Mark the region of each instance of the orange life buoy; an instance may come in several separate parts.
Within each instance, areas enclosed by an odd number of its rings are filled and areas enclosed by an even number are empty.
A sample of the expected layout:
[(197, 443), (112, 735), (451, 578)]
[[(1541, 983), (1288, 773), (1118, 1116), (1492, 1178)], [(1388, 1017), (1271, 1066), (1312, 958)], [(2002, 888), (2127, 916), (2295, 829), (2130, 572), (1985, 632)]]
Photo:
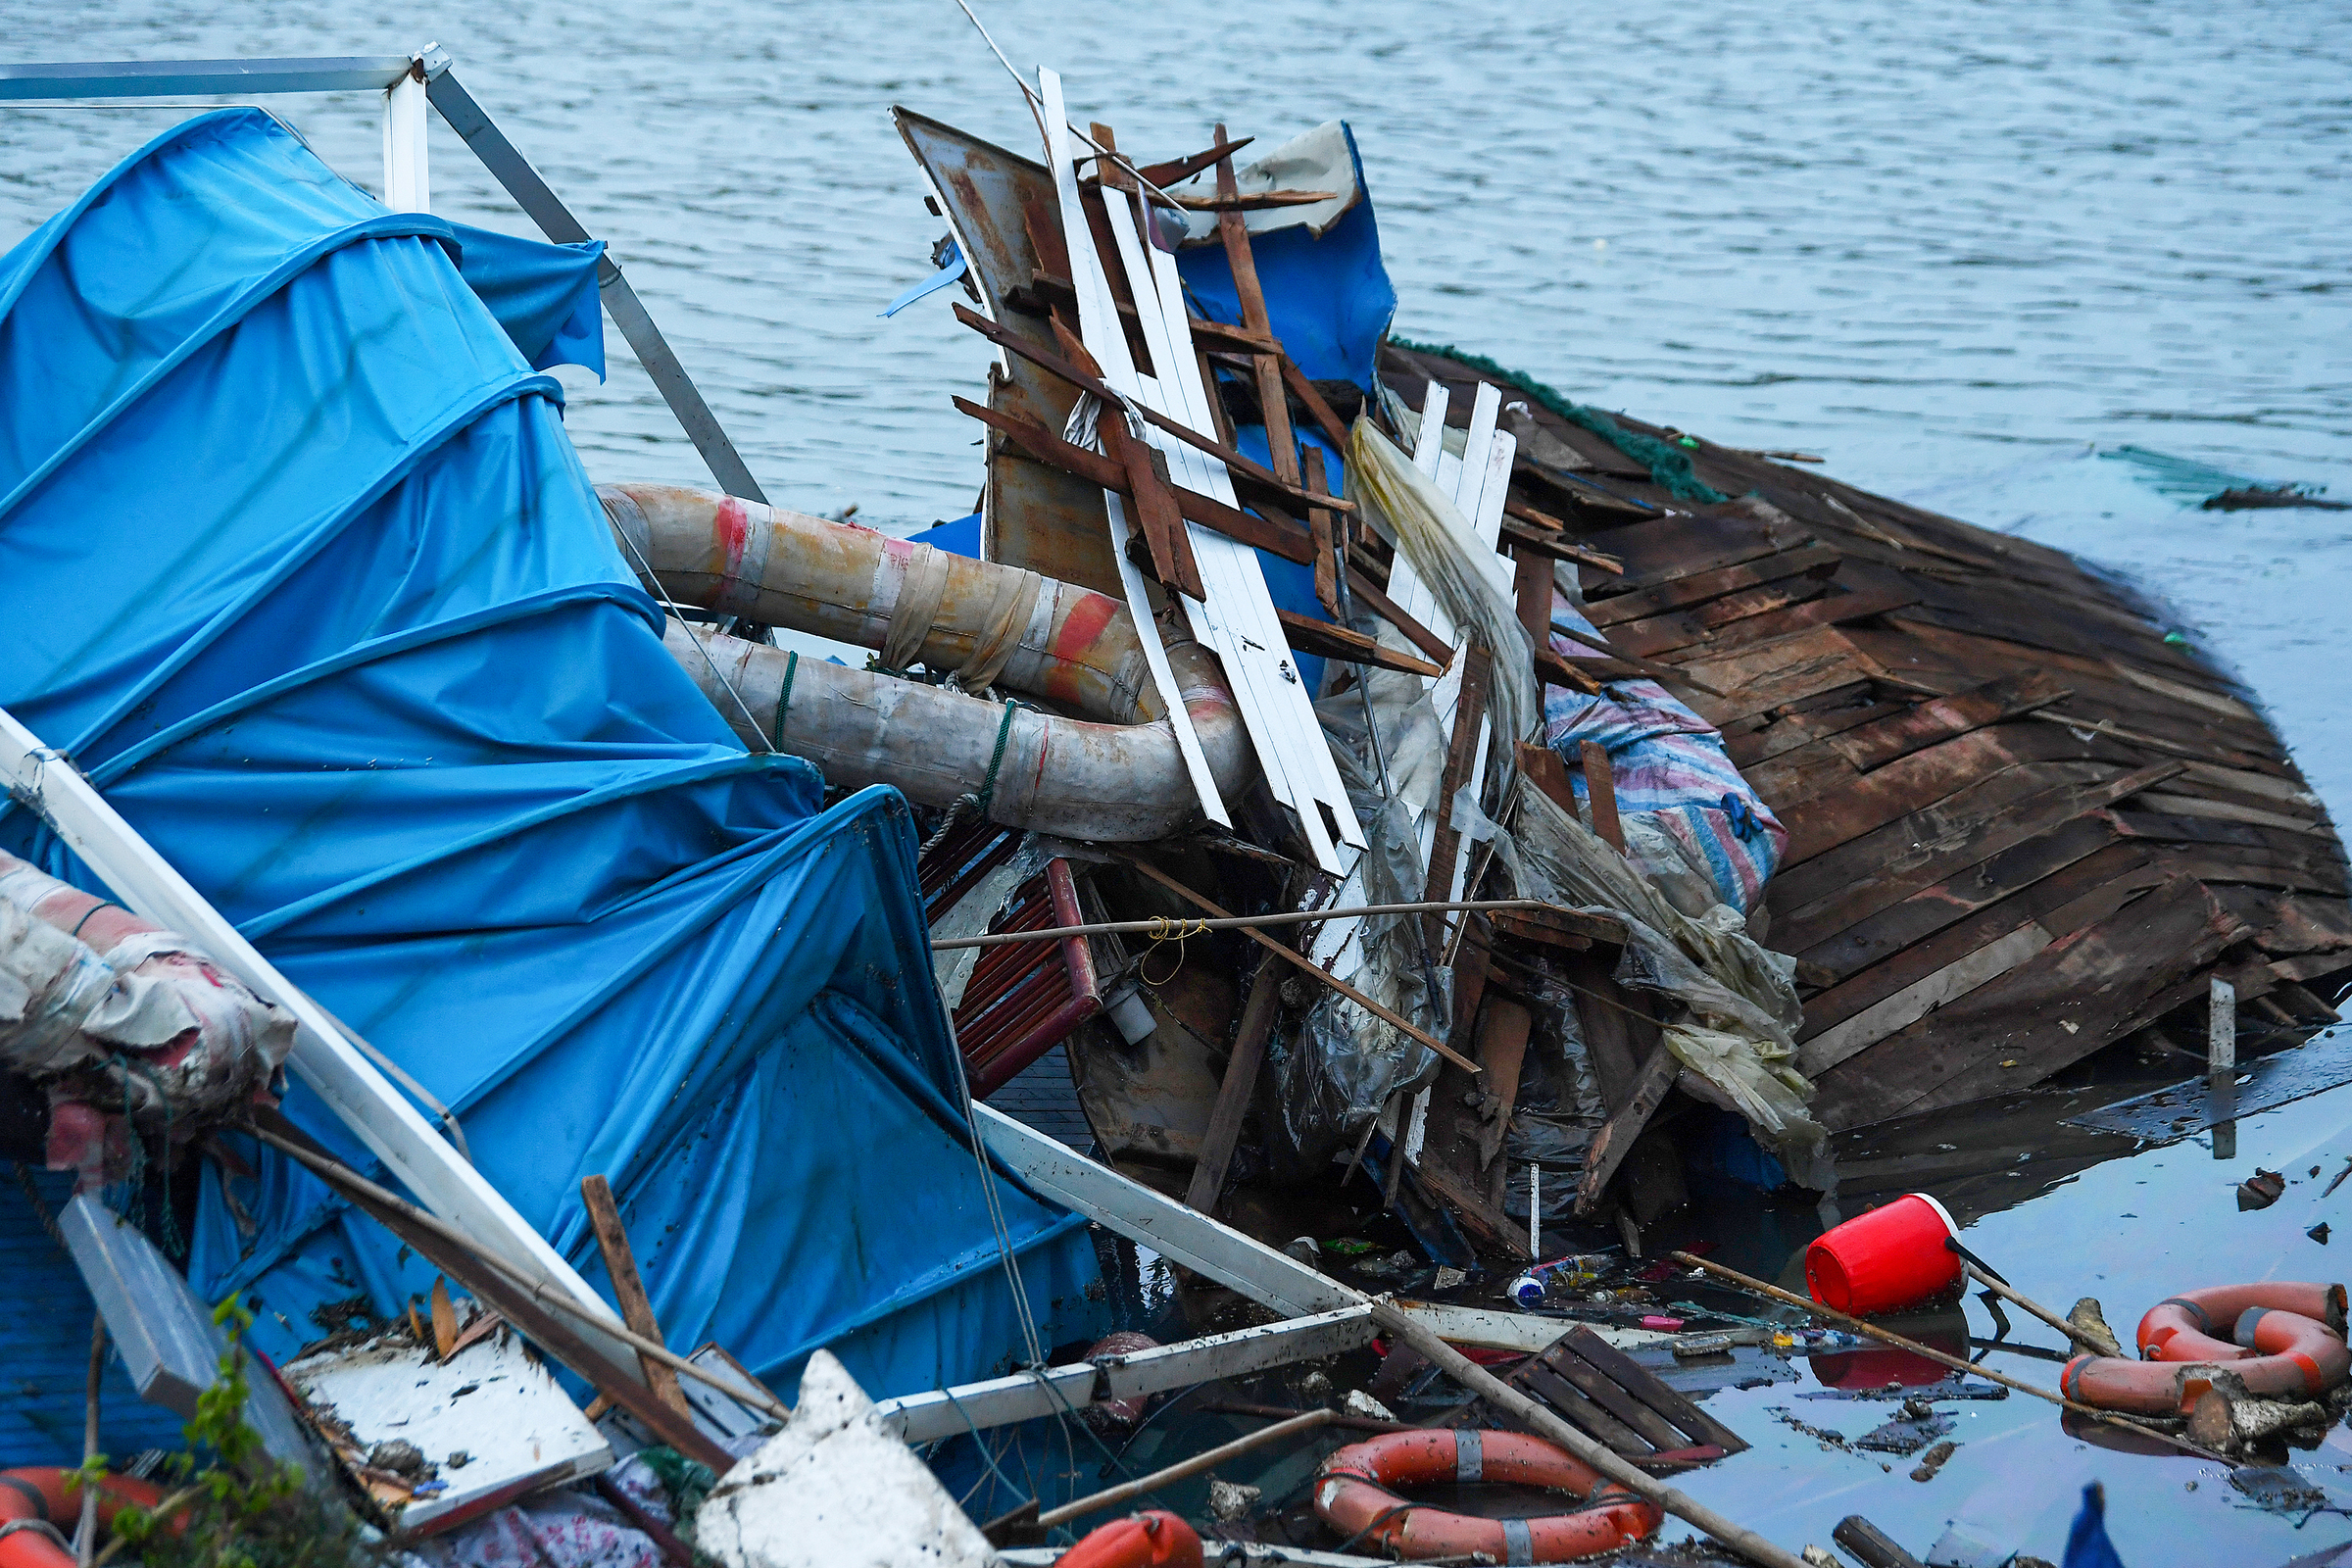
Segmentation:
[(2352, 1375), (2352, 1348), (2345, 1343), (2346, 1294), (2343, 1285), (2272, 1283), (2209, 1288), (2166, 1299), (2143, 1316), (2136, 1335), (2142, 1360), (2082, 1355), (2069, 1362), (2061, 1376), (2061, 1392), (2079, 1402), (2102, 1408), (2161, 1415), (2184, 1413), (2213, 1383), (2212, 1371), (2225, 1368), (2256, 1396), (2313, 1396)]
[[(1482, 1554), (1496, 1563), (1537, 1564), (1570, 1562), (1640, 1541), (1658, 1528), (1664, 1517), (1658, 1506), (1610, 1484), (1590, 1466), (1547, 1441), (1504, 1431), (1421, 1430), (1386, 1434), (1336, 1451), (1323, 1462), (1314, 1490), (1314, 1508), (1325, 1523), (1351, 1537), (1351, 1546), (1375, 1544), (1410, 1560)], [(1396, 1495), (1396, 1489), (1418, 1485), (1485, 1481), (1571, 1492), (1585, 1502), (1572, 1511), (1525, 1519), (1484, 1519), (1412, 1504)]]
[(1056, 1568), (1203, 1568), (1203, 1549), (1199, 1536), (1183, 1518), (1165, 1510), (1151, 1510), (1096, 1528), (1060, 1556)]
[[(67, 1489), (68, 1470), (57, 1467), (29, 1467), (0, 1471), (0, 1568), (74, 1568), (76, 1558), (70, 1545), (61, 1545), (78, 1524), (83, 1496), (78, 1488)], [(139, 1480), (109, 1476), (101, 1485), (98, 1515), (101, 1529), (110, 1524), (120, 1508), (129, 1503), (152, 1509), (164, 1497), (161, 1489)]]

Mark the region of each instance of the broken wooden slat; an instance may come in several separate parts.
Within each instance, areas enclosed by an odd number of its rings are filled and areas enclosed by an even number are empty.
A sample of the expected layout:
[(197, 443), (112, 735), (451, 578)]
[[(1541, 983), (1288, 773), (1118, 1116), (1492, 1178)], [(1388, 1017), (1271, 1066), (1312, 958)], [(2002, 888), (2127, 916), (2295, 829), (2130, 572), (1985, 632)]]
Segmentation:
[(1657, 1446), (1538, 1357), (1518, 1368), (1507, 1380), (1559, 1412), (1565, 1420), (1626, 1457), (1642, 1457), (1659, 1450)]
[(1376, 639), (1332, 622), (1319, 621), (1285, 611), (1276, 612), (1290, 647), (1311, 656), (1404, 672), (1434, 679), (1444, 673), (1442, 666), (1381, 645)]
[(1797, 575), (1828, 577), (1837, 571), (1843, 557), (1832, 547), (1814, 544), (1784, 551), (1749, 563), (1684, 575), (1650, 587), (1592, 600), (1587, 611), (1591, 620), (1604, 628), (1669, 612)]
[[(625, 1323), (633, 1332), (658, 1342), (663, 1338), (637, 1267), (631, 1246), (607, 1178), (599, 1173), (582, 1178), (580, 1191)], [(675, 1371), (665, 1364), (641, 1355), (641, 1366), (655, 1396), (682, 1416), (691, 1416)]]
[(1529, 555), (1514, 555), (1514, 595), (1518, 619), (1528, 635), (1533, 648), (1547, 645), (1554, 591), (1552, 568), (1541, 558)]
[(1685, 1396), (1638, 1364), (1588, 1328), (1579, 1328), (1567, 1336), (1565, 1347), (1662, 1415), (1698, 1444), (1721, 1447), (1727, 1454), (1742, 1451), (1751, 1445)]
[[(1467, 647), (1449, 745), (1435, 811), (1435, 829), (1429, 856), (1426, 900), (1443, 903), (1452, 896), (1459, 855), (1459, 834), (1451, 822), (1454, 795), (1471, 781), (1482, 732), (1493, 655), (1475, 640)], [(1442, 941), (1444, 921), (1431, 915), (1432, 942)]]
[[(1308, 510), (1308, 523), (1314, 550), (1314, 579), (1317, 598), (1329, 615), (1341, 616), (1339, 582), (1339, 549), (1334, 534), (1334, 515), (1327, 508), (1315, 507)], [(1308, 447), (1302, 475), (1306, 489), (1315, 494), (1327, 493), (1328, 488), (1323, 452), (1318, 447)]]
[(1617, 808), (1612, 765), (1606, 749), (1596, 741), (1583, 740), (1580, 744), (1581, 764), (1591, 808), (1592, 827), (1594, 834), (1622, 854), (1626, 847)]
[(1134, 499), (1137, 523), (1146, 541), (1154, 575), (1163, 587), (1199, 600), (1205, 595), (1173, 488), (1154, 465), (1152, 449), (1129, 435), (1117, 411), (1106, 409), (1098, 428), (1106, 454), (1123, 468), (1128, 482), (1125, 490)]
[(1270, 958), (1262, 960), (1242, 1011), (1233, 1048), (1200, 1145), (1199, 1157), (1185, 1200), (1189, 1207), (1213, 1215), (1245, 1119), (1250, 1109), (1266, 1046), (1278, 1009), (1283, 968)]
[[(1993, 773), (2029, 764), (2080, 759), (2089, 761), (2129, 764), (2138, 760), (2102, 742), (2089, 747), (2046, 726), (2008, 724), (1975, 730), (1921, 750), (1861, 776), (1791, 827), (1784, 863), (1791, 867), (1903, 817), (1922, 811)], [(2181, 763), (2165, 763), (2165, 777), (2175, 776)]]
[(1800, 1046), (1796, 1063), (1799, 1073), (1816, 1078), (1870, 1046), (1916, 1021), (1940, 1006), (2008, 972), (2048, 946), (2053, 937), (2037, 923), (2030, 923), (1811, 1038)]
[(1860, 920), (1827, 941), (1799, 950), (1804, 960), (1826, 967), (1838, 981), (2120, 841), (2111, 824), (2093, 813), (2084, 813), (2036, 834)]
[(1682, 668), (1683, 677), (1737, 695), (1729, 698), (1700, 698), (1692, 702), (1693, 709), (1720, 728), (1735, 720), (1858, 681), (1884, 676), (1886, 669), (1865, 654), (1845, 627), (1824, 627), (1760, 650), (1740, 651), (1716, 660), (1697, 661)]
[(1902, 714), (1844, 731), (1825, 742), (1857, 769), (1867, 771), (1946, 739), (2042, 708), (2072, 694), (2072, 690), (2043, 672), (1994, 679), (1957, 694), (1929, 701)]
[[(1913, 812), (1842, 846), (1838, 857), (1847, 880), (1812, 902), (1794, 905), (1799, 889), (1787, 890), (1793, 906), (1782, 908), (1782, 942), (1818, 961), (1835, 963), (1817, 953), (1829, 935), (1851, 928), (1870, 915), (1931, 886), (1953, 871), (1976, 864), (2077, 816), (2121, 802), (2171, 776), (2180, 763), (2162, 763), (2070, 787), (2070, 782), (2016, 802), (2012, 794), (2035, 782), (2034, 771), (2013, 765), (1973, 787), (1966, 810), (1952, 809), (1958, 791), (1932, 812)], [(1815, 875), (1800, 885), (1808, 892), (1823, 879)]]
[(1478, 1160), (1482, 1169), (1494, 1167), (1504, 1141), (1517, 1091), (1533, 1022), (1533, 1014), (1524, 1004), (1498, 995), (1488, 1004), (1477, 1043), (1478, 1057), (1486, 1071), (1486, 1091), (1499, 1106), (1500, 1113), (1482, 1123)]
[(2218, 906), (2209, 889), (2189, 878), (2176, 876), (2070, 942), (2053, 943), (2026, 962), (1860, 1053), (1822, 1079), (1815, 1115), (1833, 1130), (1897, 1115), (1939, 1109), (2036, 1081), (2129, 1033), (2132, 1013), (2204, 988), (2204, 971), (2224, 948), (2249, 934), (2246, 925)]
[(1687, 1446), (1685, 1437), (1677, 1428), (1571, 1348), (1572, 1336), (1564, 1335), (1562, 1341), (1536, 1358), (1541, 1369), (1568, 1383), (1639, 1435), (1652, 1451), (1670, 1451)]
[(1663, 1102), (1681, 1068), (1680, 1061), (1662, 1042), (1653, 1047), (1634, 1082), (1629, 1099), (1608, 1117), (1587, 1146), (1585, 1167), (1579, 1186), (1575, 1211), (1581, 1215), (1594, 1212), (1603, 1192), (1649, 1119)]
[(2085, 858), (1819, 993), (1806, 1001), (1807, 1024), (1798, 1039), (1835, 1025), (2030, 922), (2037, 922), (2060, 938), (2105, 916), (2124, 902), (2165, 879), (2142, 849), (2120, 842)]

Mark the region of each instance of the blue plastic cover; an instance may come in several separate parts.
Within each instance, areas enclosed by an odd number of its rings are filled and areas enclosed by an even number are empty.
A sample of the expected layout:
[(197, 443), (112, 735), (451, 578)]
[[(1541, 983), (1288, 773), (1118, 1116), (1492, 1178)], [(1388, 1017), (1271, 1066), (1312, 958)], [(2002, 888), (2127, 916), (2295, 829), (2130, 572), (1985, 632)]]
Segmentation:
[[(603, 1277), (577, 1183), (603, 1172), (615, 1189), (667, 1341), (682, 1350), (713, 1339), (785, 1392), (812, 1348), (831, 1346), (877, 1397), (990, 1374), (1021, 1342), (962, 1117), (955, 1051), (931, 972), (905, 800), (879, 787), (822, 808), (820, 778), (801, 760), (747, 753), (661, 645), (662, 613), (627, 573), (561, 419), (559, 384), (534, 370), (453, 260), (453, 225), (386, 211), (253, 109), (200, 115), (143, 148), (0, 262), (0, 704), (79, 761), (117, 808), (301, 986), (457, 1110), (481, 1172), (591, 1280)], [(281, 1357), (320, 1334), (313, 1309), (361, 1296), (378, 1316), (429, 1290), (433, 1274), (299, 1169), (247, 1145), (253, 1177), (206, 1164), (189, 1272), (201, 1295), (247, 1291), (260, 1348)], [(1095, 1264), (1083, 1223), (1003, 1179), (1004, 1220), (1037, 1315), (1068, 1338), (1093, 1330)], [(95, 881), (27, 811), (0, 815), (0, 844), (85, 887)], [(314, 1096), (296, 1084), (288, 1114), (355, 1165), (374, 1161)]]
[(460, 251), (460, 275), (497, 318), (531, 368), (546, 369), (558, 364), (576, 364), (605, 378), (603, 318), (597, 273), (606, 244), (600, 240), (559, 244), (521, 238), (468, 224), (451, 223)]
[[(1319, 238), (1302, 224), (1250, 235), (1250, 247), (1272, 331), (1303, 373), (1311, 380), (1347, 380), (1371, 392), (1379, 345), (1393, 318), (1398, 301), (1382, 260), (1378, 230), (1359, 154), (1350, 129), (1343, 125), (1355, 173), (1359, 197)], [(1222, 245), (1191, 245), (1178, 252), (1178, 267), (1188, 293), (1206, 317), (1230, 324), (1241, 324), (1240, 303)]]

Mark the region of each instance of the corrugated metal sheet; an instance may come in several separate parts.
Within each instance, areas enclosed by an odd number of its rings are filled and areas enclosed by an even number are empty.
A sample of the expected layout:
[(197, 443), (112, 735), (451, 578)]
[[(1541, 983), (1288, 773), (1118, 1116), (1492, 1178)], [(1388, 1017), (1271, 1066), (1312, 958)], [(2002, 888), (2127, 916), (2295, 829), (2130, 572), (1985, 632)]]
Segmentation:
[[(19, 1307), (0, 1318), (0, 1467), (48, 1464), (74, 1465), (81, 1459), (85, 1384), (94, 1303), (71, 1258), (52, 1237), (15, 1173), (0, 1167), (0, 1276), (9, 1279)], [(111, 1353), (101, 1389), (101, 1448), (121, 1464), (150, 1447), (175, 1449), (185, 1446), (178, 1415), (139, 1400), (119, 1357)], [(54, 1214), (72, 1194), (71, 1173), (31, 1173), (49, 1214)]]

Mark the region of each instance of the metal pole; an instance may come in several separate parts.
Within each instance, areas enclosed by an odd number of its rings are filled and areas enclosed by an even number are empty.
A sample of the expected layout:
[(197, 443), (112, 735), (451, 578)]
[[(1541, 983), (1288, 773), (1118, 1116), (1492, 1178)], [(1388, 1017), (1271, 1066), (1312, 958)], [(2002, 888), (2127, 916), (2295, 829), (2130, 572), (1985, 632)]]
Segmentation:
[[(678, 358), (609, 252), (600, 260), (599, 282), (604, 306), (721, 487), (729, 495), (766, 505), (766, 498)], [(593, 237), (453, 74), (448, 54), (436, 47), (418, 57), (425, 71), (427, 99), (548, 237), (559, 243), (576, 243)]]

